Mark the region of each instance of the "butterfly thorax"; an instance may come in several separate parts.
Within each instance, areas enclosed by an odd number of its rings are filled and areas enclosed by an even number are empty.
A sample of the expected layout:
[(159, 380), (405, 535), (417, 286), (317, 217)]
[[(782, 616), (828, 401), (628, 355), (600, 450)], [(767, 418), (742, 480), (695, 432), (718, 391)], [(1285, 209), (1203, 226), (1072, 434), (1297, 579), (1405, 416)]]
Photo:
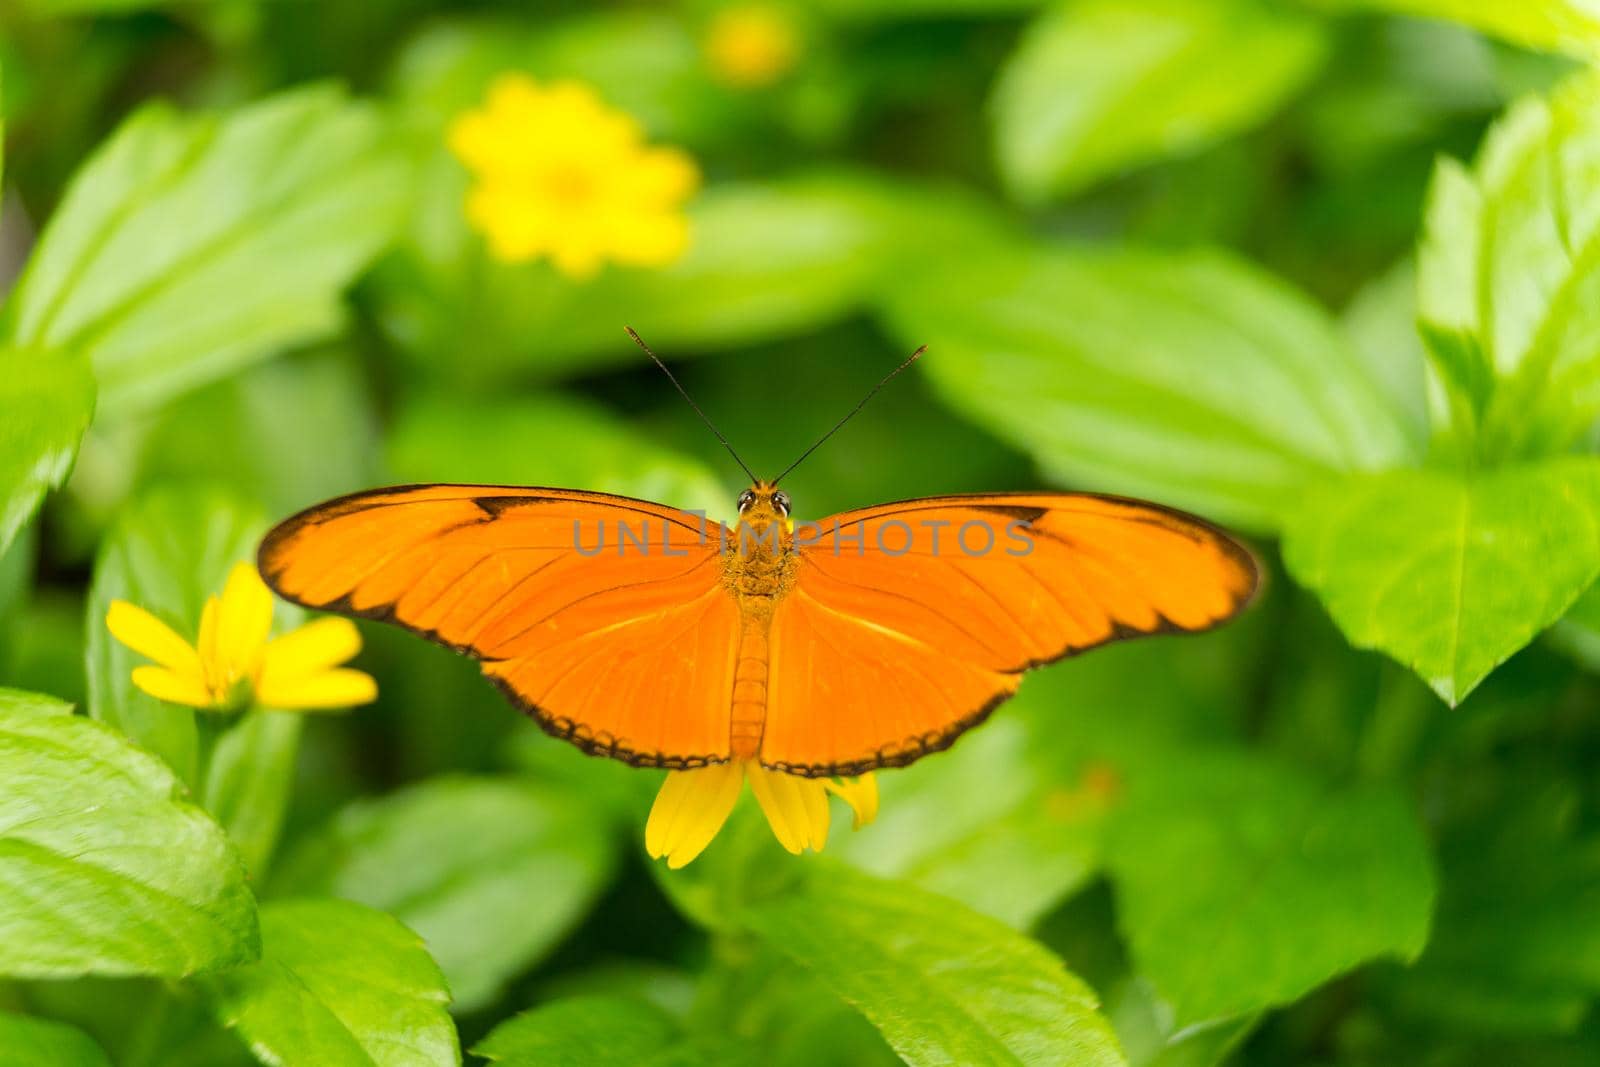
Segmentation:
[(787, 592), (792, 582), (796, 563), (792, 527), (788, 520), (776, 515), (752, 515), (747, 512), (736, 527), (724, 558), (725, 583), (747, 611), (759, 611), (767, 609)]

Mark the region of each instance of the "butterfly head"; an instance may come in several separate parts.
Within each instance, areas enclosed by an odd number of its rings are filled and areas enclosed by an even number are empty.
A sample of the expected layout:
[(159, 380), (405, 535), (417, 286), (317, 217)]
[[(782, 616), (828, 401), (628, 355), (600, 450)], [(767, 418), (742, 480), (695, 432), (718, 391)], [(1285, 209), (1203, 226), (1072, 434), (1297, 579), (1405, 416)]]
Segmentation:
[(740, 494), (737, 502), (740, 521), (759, 533), (774, 523), (781, 523), (786, 530), (793, 528), (790, 517), (791, 503), (789, 495), (769, 482), (758, 480)]

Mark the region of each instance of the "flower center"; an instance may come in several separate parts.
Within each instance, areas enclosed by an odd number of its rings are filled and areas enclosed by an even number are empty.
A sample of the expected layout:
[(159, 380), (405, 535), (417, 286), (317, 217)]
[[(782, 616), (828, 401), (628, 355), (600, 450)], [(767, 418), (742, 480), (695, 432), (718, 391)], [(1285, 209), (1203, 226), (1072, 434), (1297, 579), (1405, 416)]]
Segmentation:
[(586, 204), (594, 198), (596, 184), (592, 170), (573, 165), (554, 167), (542, 177), (542, 190), (545, 196), (563, 206), (572, 207)]

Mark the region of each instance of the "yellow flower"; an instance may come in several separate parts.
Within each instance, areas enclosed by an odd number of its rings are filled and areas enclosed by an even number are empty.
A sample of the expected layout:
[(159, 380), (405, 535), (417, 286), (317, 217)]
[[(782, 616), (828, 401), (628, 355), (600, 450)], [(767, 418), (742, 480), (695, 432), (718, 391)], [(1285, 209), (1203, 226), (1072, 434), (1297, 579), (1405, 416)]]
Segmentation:
[(800, 36), (792, 17), (779, 8), (758, 2), (725, 8), (716, 15), (708, 28), (704, 48), (713, 72), (725, 83), (740, 88), (758, 88), (771, 85), (793, 68), (800, 53)]
[(577, 280), (593, 276), (606, 260), (637, 266), (662, 266), (676, 261), (688, 246), (688, 223), (682, 205), (699, 184), (699, 173), (691, 157), (676, 148), (646, 146), (641, 128), (631, 116), (605, 105), (587, 85), (567, 81), (541, 86), (522, 74), (507, 74), (493, 84), (482, 107), (466, 111), (454, 120), (448, 134), (449, 147), (476, 178), (465, 205), (469, 222), (486, 236), (493, 257), (512, 264), (548, 256), (559, 271)]
[(830, 820), (828, 793), (841, 796), (853, 810), (856, 830), (875, 819), (879, 800), (876, 779), (870, 773), (859, 778), (829, 780), (796, 776), (764, 768), (756, 761), (734, 761), (690, 770), (670, 772), (654, 802), (646, 827), (646, 849), (653, 859), (665, 857), (670, 868), (681, 868), (701, 853), (725, 824), (747, 780), (780, 844), (793, 854), (809, 848), (819, 852), (826, 842)]
[(332, 709), (371, 702), (377, 695), (375, 680), (361, 671), (337, 667), (360, 651), (359, 631), (347, 618), (322, 618), (274, 639), (269, 639), (273, 610), (272, 595), (253, 565), (241, 562), (232, 569), (221, 596), (211, 596), (203, 608), (197, 645), (191, 645), (147, 610), (122, 600), (112, 601), (105, 622), (116, 640), (158, 664), (138, 667), (131, 674), (135, 686), (161, 700), (209, 710), (239, 710), (251, 704), (282, 710)]

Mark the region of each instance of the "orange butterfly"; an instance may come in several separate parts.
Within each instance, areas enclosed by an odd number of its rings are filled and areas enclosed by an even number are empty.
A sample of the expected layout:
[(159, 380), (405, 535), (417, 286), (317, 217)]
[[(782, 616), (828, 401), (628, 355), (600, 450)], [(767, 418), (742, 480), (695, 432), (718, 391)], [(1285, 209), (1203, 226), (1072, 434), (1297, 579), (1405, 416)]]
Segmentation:
[(484, 673), (545, 730), (592, 754), (670, 770), (645, 829), (648, 850), (678, 867), (699, 853), (723, 825), (747, 779), (779, 839), (791, 851), (821, 847), (827, 834), (829, 790), (843, 795), (865, 822), (877, 808), (873, 769), (905, 765), (949, 746), (1015, 693), (1024, 671), (1120, 638), (1211, 629), (1238, 613), (1256, 590), (1257, 569), (1249, 552), (1216, 527), (1184, 513), (1136, 500), (1090, 494), (1014, 493), (936, 497), (875, 506), (796, 526), (787, 494), (776, 487), (779, 479), (753, 481), (739, 498), (734, 528), (667, 506), (594, 491), (472, 485), (417, 485), (361, 492), (312, 507), (272, 529), (258, 553), (262, 575), (281, 596), (306, 607), (391, 622), (480, 661)]

